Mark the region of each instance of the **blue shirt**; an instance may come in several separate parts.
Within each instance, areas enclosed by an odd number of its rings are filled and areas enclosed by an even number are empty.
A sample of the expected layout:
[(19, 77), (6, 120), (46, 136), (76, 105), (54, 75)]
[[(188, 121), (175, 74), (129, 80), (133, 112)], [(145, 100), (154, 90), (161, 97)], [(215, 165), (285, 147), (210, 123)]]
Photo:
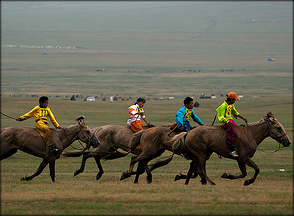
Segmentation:
[(189, 123), (190, 121), (190, 117), (192, 117), (192, 119), (200, 125), (203, 125), (202, 121), (200, 119), (194, 112), (192, 109), (188, 109), (185, 105), (184, 107), (178, 110), (176, 114), (176, 120), (177, 126), (178, 128), (184, 125), (184, 123)]

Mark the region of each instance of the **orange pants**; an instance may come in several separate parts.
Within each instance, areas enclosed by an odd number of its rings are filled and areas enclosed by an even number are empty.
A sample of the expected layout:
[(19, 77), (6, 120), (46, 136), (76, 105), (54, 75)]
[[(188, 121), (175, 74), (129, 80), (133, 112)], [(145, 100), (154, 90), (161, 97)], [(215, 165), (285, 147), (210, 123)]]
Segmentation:
[[(137, 131), (143, 130), (143, 125), (142, 121), (138, 120), (130, 123), (132, 124), (130, 125), (132, 129), (134, 132), (139, 132)], [(135, 148), (137, 149), (141, 149), (141, 145), (140, 145)]]
[(134, 132), (139, 132), (137, 131), (143, 130), (143, 125), (142, 121), (138, 120), (130, 123), (132, 124), (130, 125), (132, 129)]
[(52, 141), (52, 135), (48, 125), (48, 122), (46, 121), (38, 120), (40, 121), (36, 122), (36, 129), (44, 139), (47, 146), (51, 146), (53, 144)]

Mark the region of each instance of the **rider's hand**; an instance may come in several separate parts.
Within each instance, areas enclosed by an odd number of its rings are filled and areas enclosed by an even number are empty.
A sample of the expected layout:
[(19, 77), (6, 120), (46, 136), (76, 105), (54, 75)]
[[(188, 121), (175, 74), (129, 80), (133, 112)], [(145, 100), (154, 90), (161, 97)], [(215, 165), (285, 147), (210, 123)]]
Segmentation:
[(59, 125), (57, 128), (58, 129), (62, 129)]
[(16, 121), (23, 121), (19, 118), (17, 118)]

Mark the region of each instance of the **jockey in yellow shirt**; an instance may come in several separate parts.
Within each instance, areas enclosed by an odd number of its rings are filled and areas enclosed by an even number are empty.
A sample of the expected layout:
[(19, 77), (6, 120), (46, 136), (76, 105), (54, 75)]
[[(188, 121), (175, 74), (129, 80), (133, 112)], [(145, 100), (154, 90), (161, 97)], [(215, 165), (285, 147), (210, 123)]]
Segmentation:
[(39, 100), (39, 105), (33, 108), (32, 110), (16, 119), (16, 121), (22, 121), (32, 117), (35, 116), (36, 128), (36, 129), (44, 139), (46, 144), (51, 152), (57, 152), (61, 150), (57, 148), (53, 142), (52, 137), (51, 131), (48, 124), (47, 116), (49, 116), (50, 120), (55, 127), (56, 128), (61, 129), (60, 125), (58, 123), (55, 119), (53, 114), (48, 106), (49, 102), (49, 98), (45, 96), (41, 96)]
[(143, 124), (141, 120), (144, 120), (149, 127), (151, 127), (151, 126), (150, 122), (148, 122), (144, 113), (143, 107), (146, 101), (146, 100), (142, 98), (138, 98), (135, 104), (130, 106), (128, 110), (130, 115), (127, 122), (131, 127), (134, 132), (139, 132), (137, 131), (143, 130)]

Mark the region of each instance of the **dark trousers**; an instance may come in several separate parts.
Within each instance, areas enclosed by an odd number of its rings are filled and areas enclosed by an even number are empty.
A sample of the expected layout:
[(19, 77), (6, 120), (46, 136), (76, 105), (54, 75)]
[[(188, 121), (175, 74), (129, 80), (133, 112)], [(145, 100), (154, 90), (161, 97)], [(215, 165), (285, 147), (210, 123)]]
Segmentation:
[(232, 121), (228, 120), (234, 124), (233, 128), (229, 123), (227, 123), (223, 125), (222, 125), (225, 130), (227, 131), (226, 136), (226, 143), (232, 147), (232, 149), (234, 149), (236, 141), (236, 132), (234, 128), (235, 124), (236, 125), (234, 121)]

